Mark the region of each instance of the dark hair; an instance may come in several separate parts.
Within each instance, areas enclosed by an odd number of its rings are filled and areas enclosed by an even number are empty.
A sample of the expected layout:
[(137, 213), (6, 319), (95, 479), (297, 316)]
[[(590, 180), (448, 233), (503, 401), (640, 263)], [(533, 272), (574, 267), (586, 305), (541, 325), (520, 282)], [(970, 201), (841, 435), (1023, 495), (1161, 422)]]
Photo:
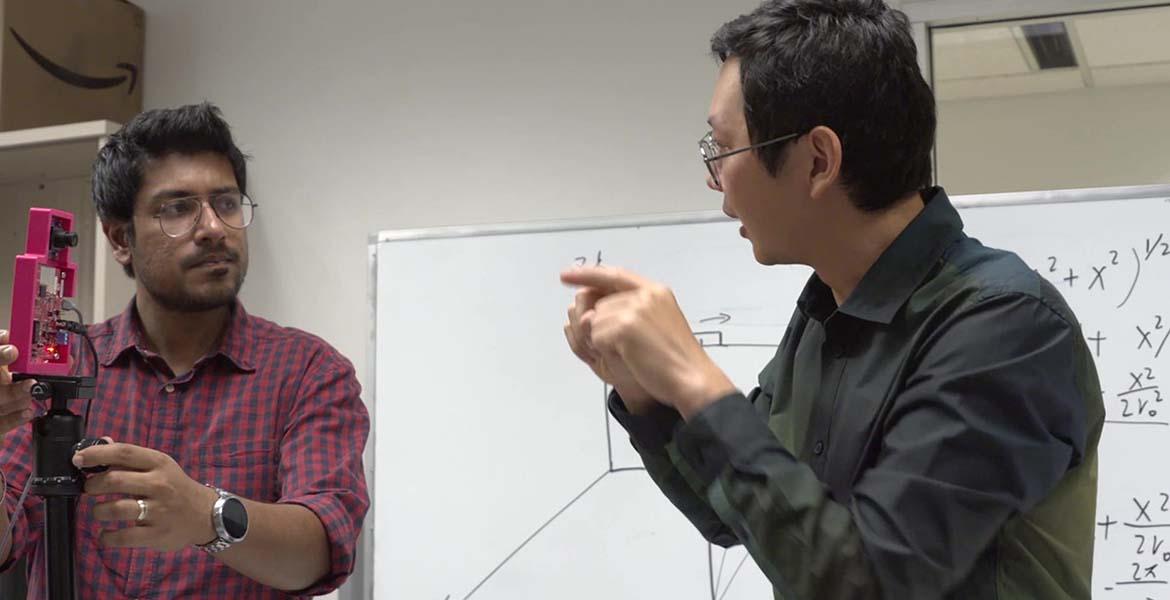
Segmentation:
[[(132, 222), (127, 234), (133, 239), (132, 217), (136, 198), (141, 186), (144, 167), (148, 160), (174, 154), (191, 154), (211, 152), (225, 156), (231, 164), (240, 191), (246, 193), (246, 157), (235, 144), (229, 126), (223, 118), (219, 108), (208, 102), (174, 108), (149, 110), (137, 115), (111, 136), (99, 152), (92, 169), (92, 194), (97, 212), (102, 221)], [(133, 276), (133, 269), (128, 264), (125, 269), (128, 275)]]
[[(907, 16), (878, 0), (768, 0), (753, 12), (726, 23), (714, 34), (710, 48), (720, 61), (739, 57), (746, 123), (752, 144), (792, 133), (805, 133), (817, 126), (828, 126), (840, 136), (843, 148), (842, 180), (856, 206), (865, 211), (880, 211), (907, 194), (929, 186), (932, 178), (931, 154), (937, 128), (934, 95), (921, 74)], [(756, 154), (773, 176), (782, 166), (787, 143), (757, 148)]]

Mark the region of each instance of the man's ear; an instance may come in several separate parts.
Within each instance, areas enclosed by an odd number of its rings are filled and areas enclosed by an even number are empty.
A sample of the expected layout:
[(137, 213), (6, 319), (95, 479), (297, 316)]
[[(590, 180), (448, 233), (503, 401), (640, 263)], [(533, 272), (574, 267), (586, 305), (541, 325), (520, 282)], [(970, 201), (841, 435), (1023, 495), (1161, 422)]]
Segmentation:
[(113, 250), (113, 256), (124, 268), (130, 266), (132, 261), (132, 248), (134, 235), (132, 221), (106, 221), (102, 220), (102, 226), (103, 230)]
[(812, 169), (810, 173), (810, 195), (814, 197), (822, 196), (838, 183), (843, 160), (843, 148), (839, 137), (834, 130), (825, 126), (818, 126), (811, 130), (807, 136), (812, 155)]

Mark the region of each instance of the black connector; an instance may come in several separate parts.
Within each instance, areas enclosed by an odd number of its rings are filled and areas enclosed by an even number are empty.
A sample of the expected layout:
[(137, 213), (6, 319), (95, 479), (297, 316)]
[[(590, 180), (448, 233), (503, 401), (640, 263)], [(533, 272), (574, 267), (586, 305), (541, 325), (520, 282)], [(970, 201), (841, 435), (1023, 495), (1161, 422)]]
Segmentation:
[(70, 332), (83, 335), (87, 333), (87, 328), (84, 324), (74, 321), (58, 320), (56, 323), (57, 328), (66, 330)]

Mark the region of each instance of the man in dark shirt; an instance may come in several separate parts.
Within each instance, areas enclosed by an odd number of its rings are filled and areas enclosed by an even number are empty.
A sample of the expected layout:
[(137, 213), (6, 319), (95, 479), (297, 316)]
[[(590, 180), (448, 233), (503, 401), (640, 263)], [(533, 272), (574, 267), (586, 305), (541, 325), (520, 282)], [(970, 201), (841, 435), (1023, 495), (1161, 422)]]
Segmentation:
[(581, 287), (570, 310), (565, 333), (574, 352), (615, 388), (609, 409), (626, 428), (652, 479), (708, 540), (721, 545), (743, 544), (775, 587), (776, 598), (939, 598), (1058, 599), (1090, 597), (1096, 488), (1096, 455), (1104, 414), (1097, 377), (1078, 322), (1056, 290), (1013, 254), (985, 247), (964, 234), (961, 219), (941, 188), (929, 188), (936, 107), (920, 71), (906, 17), (878, 0), (775, 0), (719, 29), (712, 48), (722, 63), (710, 112), (711, 133), (700, 142), (711, 188), (723, 193), (725, 212), (740, 223), (760, 264), (807, 264), (814, 268), (775, 356), (750, 394), (742, 395), (700, 347), (669, 289), (618, 268), (580, 268), (561, 274), (564, 282)]

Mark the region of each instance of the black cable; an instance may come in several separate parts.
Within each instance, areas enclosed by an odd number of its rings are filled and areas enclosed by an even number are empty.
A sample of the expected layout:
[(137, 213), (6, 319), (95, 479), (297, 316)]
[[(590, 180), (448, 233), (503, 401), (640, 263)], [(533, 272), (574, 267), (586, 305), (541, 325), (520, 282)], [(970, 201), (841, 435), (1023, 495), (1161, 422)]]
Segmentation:
[[(9, 518), (10, 522), (0, 541), (0, 548), (8, 544), (12, 539), (16, 523), (22, 514), (25, 502), (31, 487), (33, 477), (30, 475), (26, 480), (26, 484), (12, 513)], [(4, 498), (7, 493), (7, 480), (5, 480), (4, 490), (0, 490), (0, 498)]]
[[(60, 323), (69, 331), (79, 335), (84, 339), (87, 345), (91, 356), (92, 372), (92, 376), (96, 382), (99, 369), (99, 359), (98, 359), (95, 346), (88, 334), (87, 328), (84, 324), (84, 318), (79, 308), (70, 301), (65, 299), (62, 306), (64, 310), (71, 312), (77, 317), (77, 323), (63, 322)], [(86, 408), (83, 422), (86, 432), (88, 429), (88, 423), (92, 401), (92, 397), (86, 399)]]
[[(98, 373), (99, 363), (95, 347), (87, 332), (81, 334), (88, 346), (92, 358), (93, 376), (96, 386), (96, 380)], [(89, 398), (87, 398), (84, 418), (83, 423), (83, 431), (88, 431), (88, 425), (92, 400), (92, 393)]]

